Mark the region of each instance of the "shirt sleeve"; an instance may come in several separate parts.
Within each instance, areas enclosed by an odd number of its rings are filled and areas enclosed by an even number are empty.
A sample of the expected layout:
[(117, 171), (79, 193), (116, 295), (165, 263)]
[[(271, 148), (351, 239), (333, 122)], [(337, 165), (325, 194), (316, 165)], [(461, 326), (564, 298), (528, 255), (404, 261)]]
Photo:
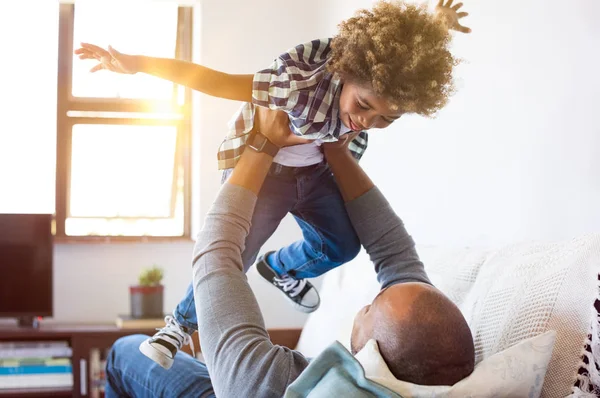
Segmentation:
[(316, 40), (296, 46), (280, 56), (267, 68), (256, 73), (253, 80), (252, 104), (276, 110), (284, 110), (294, 117), (300, 117), (309, 99), (309, 90), (317, 86), (325, 71), (325, 67), (328, 55), (330, 51), (329, 40)]
[(402, 221), (376, 186), (368, 192), (346, 204), (347, 211), (356, 233), (374, 265), (378, 280), (381, 285), (382, 289), (398, 283), (413, 282), (431, 283), (417, 254), (414, 241), (407, 231)]
[(193, 274), (194, 294), (201, 347), (216, 395), (220, 397), (282, 397), (288, 385), (295, 380), (308, 364), (307, 360), (298, 352), (272, 344), (266, 330), (260, 309), (243, 271), (241, 255), (248, 232), (257, 197), (250, 191), (239, 186), (225, 183), (208, 213), (195, 245), (192, 268)]

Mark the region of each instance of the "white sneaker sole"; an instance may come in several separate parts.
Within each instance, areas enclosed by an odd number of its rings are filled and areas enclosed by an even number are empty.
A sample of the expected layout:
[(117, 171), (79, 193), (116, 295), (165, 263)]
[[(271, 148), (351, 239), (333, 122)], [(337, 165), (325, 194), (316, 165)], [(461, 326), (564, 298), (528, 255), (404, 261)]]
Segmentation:
[[(315, 307), (306, 307), (301, 305), (294, 302), (291, 302), (292, 306), (298, 311), (305, 313), (311, 313), (315, 311), (319, 308), (319, 304)], [(290, 301), (289, 298), (288, 301)]]
[(139, 348), (140, 352), (166, 370), (170, 369), (173, 365), (174, 359), (153, 347), (149, 342), (150, 338), (140, 344)]

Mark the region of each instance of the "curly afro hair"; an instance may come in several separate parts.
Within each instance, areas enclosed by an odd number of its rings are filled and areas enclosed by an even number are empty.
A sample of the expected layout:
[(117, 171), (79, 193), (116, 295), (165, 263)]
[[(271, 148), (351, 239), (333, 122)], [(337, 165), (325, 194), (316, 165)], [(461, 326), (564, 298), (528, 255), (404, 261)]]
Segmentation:
[(332, 39), (332, 50), (328, 68), (345, 81), (370, 86), (378, 96), (384, 97), (404, 112), (432, 116), (445, 105), (454, 91), (452, 74), (453, 68), (459, 62), (450, 52), (451, 35), (444, 20), (429, 12), (424, 5), (414, 5), (399, 1), (378, 1), (371, 10), (361, 9), (351, 18), (339, 24), (338, 34)]

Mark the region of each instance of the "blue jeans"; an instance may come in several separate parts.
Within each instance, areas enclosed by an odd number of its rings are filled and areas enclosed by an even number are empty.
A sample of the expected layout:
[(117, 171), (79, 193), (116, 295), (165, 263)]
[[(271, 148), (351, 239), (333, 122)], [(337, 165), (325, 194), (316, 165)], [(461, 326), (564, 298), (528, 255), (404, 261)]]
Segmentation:
[(161, 366), (145, 357), (139, 350), (140, 344), (149, 336), (141, 335), (133, 335), (118, 339), (112, 347), (107, 359), (106, 372), (106, 383), (105, 394), (106, 398), (117, 397), (196, 397), (206, 398), (215, 396), (206, 366), (186, 353), (178, 352), (170, 370), (165, 370)]
[[(293, 168), (273, 164), (259, 194), (242, 258), (245, 272), (253, 265), (260, 249), (274, 232), (287, 213), (292, 213), (301, 229), (304, 238), (276, 251), (270, 266), (280, 275), (286, 274), (298, 279), (316, 277), (353, 259), (360, 250), (360, 243), (347, 214), (344, 202), (333, 176), (325, 162), (312, 166)], [(192, 284), (190, 284), (183, 299), (174, 311), (174, 315), (180, 324), (192, 330), (197, 330), (197, 321)], [(231, 170), (226, 170), (223, 176), (223, 183), (231, 173)]]

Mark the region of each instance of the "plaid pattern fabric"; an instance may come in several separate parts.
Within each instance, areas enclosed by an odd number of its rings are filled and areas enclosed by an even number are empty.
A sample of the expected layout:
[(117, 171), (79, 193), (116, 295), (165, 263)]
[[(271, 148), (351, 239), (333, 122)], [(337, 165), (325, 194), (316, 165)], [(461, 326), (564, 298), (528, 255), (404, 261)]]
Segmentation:
[[(239, 159), (245, 147), (247, 138), (253, 127), (255, 105), (277, 110), (283, 110), (289, 115), (291, 132), (299, 136), (324, 142), (336, 142), (339, 136), (349, 131), (342, 123), (339, 117), (339, 101), (342, 85), (339, 79), (325, 69), (329, 58), (331, 39), (322, 39), (299, 45), (278, 57), (269, 68), (257, 72), (254, 76), (253, 82), (252, 103), (244, 103), (228, 124), (228, 133), (218, 152), (218, 169), (233, 168)], [(363, 131), (350, 143), (349, 148), (356, 159), (360, 160), (368, 144), (367, 132)]]

